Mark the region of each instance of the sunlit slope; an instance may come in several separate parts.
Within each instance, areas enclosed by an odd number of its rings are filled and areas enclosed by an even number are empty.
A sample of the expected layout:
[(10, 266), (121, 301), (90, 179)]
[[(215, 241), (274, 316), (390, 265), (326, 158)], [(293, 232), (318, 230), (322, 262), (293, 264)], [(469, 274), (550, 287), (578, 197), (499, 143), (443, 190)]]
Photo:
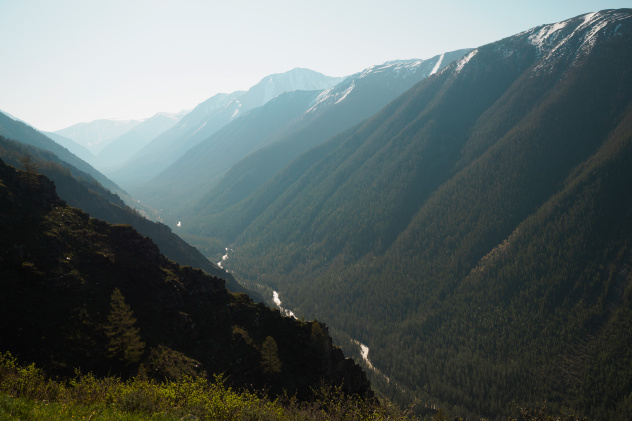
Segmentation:
[(210, 189), (217, 185), (222, 176), (238, 161), (264, 145), (287, 125), (306, 111), (317, 96), (320, 91), (294, 91), (279, 95), (264, 105), (254, 109), (227, 124), (201, 143), (193, 147), (167, 168), (143, 186), (141, 194), (143, 199), (179, 218), (183, 218), (183, 212), (190, 208)]
[(340, 77), (330, 77), (308, 69), (297, 68), (284, 73), (269, 75), (247, 91), (238, 91), (227, 94), (223, 93), (217, 94), (196, 106), (193, 110), (182, 118), (175, 126), (159, 135), (118, 168), (107, 174), (138, 196), (142, 196), (144, 185), (172, 164), (188, 150), (206, 139), (224, 126), (248, 111), (261, 106), (282, 93), (295, 90), (316, 90), (325, 89), (334, 85), (340, 81)]
[[(195, 226), (205, 225), (209, 216), (221, 211), (233, 212), (229, 208), (236, 203), (246, 198), (269, 179), (282, 170), (284, 166), (303, 153), (321, 144), (330, 138), (350, 128), (376, 113), (391, 101), (420, 81), (440, 70), (470, 50), (458, 50), (433, 57), (427, 60), (404, 60), (373, 66), (351, 76), (337, 85), (320, 93), (299, 116), (284, 127), (280, 127), (273, 136), (264, 139), (262, 146), (232, 166), (215, 185), (210, 184), (199, 201), (189, 212)], [(222, 155), (220, 151), (216, 159), (221, 159)]]

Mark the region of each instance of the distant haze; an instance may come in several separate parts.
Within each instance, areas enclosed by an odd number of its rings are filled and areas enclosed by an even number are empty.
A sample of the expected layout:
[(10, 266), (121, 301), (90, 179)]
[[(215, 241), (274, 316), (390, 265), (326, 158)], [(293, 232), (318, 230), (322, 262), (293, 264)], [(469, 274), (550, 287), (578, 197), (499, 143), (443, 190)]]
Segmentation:
[(42, 130), (55, 131), (78, 123), (107, 118), (145, 119), (160, 111), (174, 112), (191, 108), (217, 93), (246, 90), (269, 74), (284, 72), (296, 67), (308, 68), (330, 76), (345, 76), (388, 60), (432, 57), (443, 52), (485, 44), (544, 23), (559, 21), (590, 11), (631, 6), (629, 1), (567, 0), (554, 1), (506, 2), (498, 0), (473, 2), (462, 0), (447, 2), (394, 0), (389, 2), (365, 0), (302, 2), (273, 0), (264, 2), (254, 1), (211, 2), (187, 0), (86, 2), (75, 0), (25, 0), (17, 2), (0, 1), (0, 37), (7, 42), (0, 43), (0, 108)]

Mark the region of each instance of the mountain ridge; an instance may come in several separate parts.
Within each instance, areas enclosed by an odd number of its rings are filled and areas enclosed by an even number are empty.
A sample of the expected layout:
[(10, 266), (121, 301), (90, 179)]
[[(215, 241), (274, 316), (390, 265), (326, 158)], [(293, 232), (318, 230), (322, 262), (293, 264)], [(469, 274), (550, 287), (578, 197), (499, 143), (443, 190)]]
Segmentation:
[[(273, 97), (283, 92), (295, 90), (295, 83), (299, 87), (304, 86), (304, 81), (294, 78), (287, 78), (288, 74), (305, 73), (298, 68), (282, 74), (271, 75), (252, 87), (247, 91), (239, 91), (228, 94), (218, 94), (199, 104), (176, 125), (153, 140), (116, 170), (108, 172), (109, 176), (125, 185), (135, 193), (140, 193), (140, 186), (154, 177), (187, 151), (207, 138), (243, 113), (260, 106)], [(318, 81), (312, 81), (317, 85), (327, 86), (335, 83), (340, 78), (334, 78), (322, 75), (316, 72), (309, 71), (310, 77), (318, 75)], [(288, 84), (280, 84), (280, 78)], [(271, 85), (274, 80), (275, 86)], [(266, 89), (270, 92), (265, 93)]]
[(56, 192), (68, 205), (79, 208), (96, 218), (115, 224), (129, 224), (156, 243), (163, 254), (182, 265), (188, 265), (202, 269), (210, 274), (224, 279), (228, 288), (233, 292), (248, 293), (254, 300), (264, 301), (258, 294), (241, 286), (232, 275), (211, 262), (198, 250), (184, 241), (165, 225), (145, 218), (138, 209), (128, 207), (120, 197), (101, 186), (98, 182), (59, 158), (51, 152), (43, 150), (33, 146), (10, 140), (0, 136), (0, 156), (6, 163), (21, 168), (21, 160), (26, 156), (30, 157), (34, 165), (39, 167), (39, 172), (53, 180), (56, 186)]
[[(214, 209), (221, 208), (226, 209), (237, 201), (244, 198), (277, 172), (294, 157), (368, 117), (408, 88), (431, 73), (435, 66), (445, 65), (463, 54), (467, 50), (459, 50), (424, 60), (402, 60), (396, 63), (373, 66), (347, 78), (335, 86), (322, 92), (302, 114), (261, 142), (261, 146), (239, 161), (218, 180), (215, 186), (209, 184), (204, 191), (198, 191), (199, 202), (190, 211), (186, 219), (195, 218), (197, 214), (207, 214), (206, 207)], [(172, 179), (176, 169), (191, 168), (190, 162), (182, 160), (162, 177), (155, 179), (156, 184), (168, 184), (167, 179)], [(200, 153), (198, 160), (205, 156), (211, 163), (213, 158), (203, 151), (201, 144), (196, 151)], [(166, 202), (168, 194), (162, 193), (163, 201), (159, 206), (169, 209)], [(205, 169), (200, 168), (200, 174)]]
[(188, 112), (172, 113), (168, 113), (160, 112), (149, 118), (144, 120), (139, 124), (118, 136), (101, 150), (97, 156), (101, 168), (105, 170), (121, 164), (131, 157), (149, 142), (179, 122)]
[(92, 153), (96, 155), (106, 146), (119, 136), (132, 129), (143, 122), (140, 120), (126, 120), (104, 119), (100, 119), (89, 122), (84, 122), (75, 124), (66, 128), (55, 131), (54, 133), (71, 139), (80, 145), (88, 149)]
[[(558, 24), (538, 27), (476, 49), (401, 95), (370, 119), (299, 157), (255, 192), (256, 200), (246, 201), (223, 215), (206, 217), (208, 232), (222, 232), (222, 225), (236, 227), (223, 238), (234, 250), (226, 266), (246, 282), (263, 284), (284, 295), (284, 304), (297, 314), (328, 319), (334, 329), (371, 347), (371, 363), (416, 398), (460, 408), (472, 416), (500, 417), (508, 400), (550, 399), (561, 408), (573, 408), (595, 418), (625, 417), (627, 401), (616, 399), (632, 392), (620, 383), (618, 392), (607, 392), (617, 379), (598, 376), (607, 383), (597, 386), (587, 375), (599, 371), (599, 353), (591, 346), (568, 378), (555, 375), (576, 343), (574, 337), (601, 319), (601, 333), (594, 340), (607, 354), (630, 358), (629, 352), (607, 340), (616, 332), (622, 344), (632, 340), (622, 327), (630, 314), (629, 277), (617, 284), (609, 273), (617, 273), (627, 264), (626, 229), (630, 206), (628, 198), (619, 200), (632, 178), (627, 161), (630, 149), (631, 72), (632, 11), (626, 9), (579, 16)], [(596, 159), (606, 161), (585, 182), (580, 169)], [(610, 287), (621, 291), (619, 306), (609, 310)], [(546, 32), (559, 42), (532, 42)], [(590, 389), (595, 387), (604, 405), (591, 401)], [(381, 386), (397, 395), (397, 387), (382, 382)], [(357, 345), (343, 345), (348, 353)], [(513, 258), (501, 258), (506, 249)], [(611, 149), (622, 151), (618, 158)]]
[(128, 196), (126, 192), (115, 183), (98, 171), (88, 163), (79, 158), (68, 150), (28, 124), (16, 120), (0, 113), (0, 134), (11, 139), (18, 139), (22, 143), (28, 144), (52, 152), (62, 160), (70, 164), (79, 170), (91, 176), (109, 190), (121, 196)]

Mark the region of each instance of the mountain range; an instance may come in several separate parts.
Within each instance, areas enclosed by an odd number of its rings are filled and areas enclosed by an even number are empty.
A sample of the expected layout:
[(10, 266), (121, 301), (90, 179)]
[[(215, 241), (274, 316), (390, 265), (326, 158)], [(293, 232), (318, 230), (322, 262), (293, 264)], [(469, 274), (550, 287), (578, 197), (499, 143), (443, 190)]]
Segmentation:
[(121, 135), (141, 124), (141, 120), (123, 120), (101, 119), (86, 123), (79, 123), (63, 129), (53, 132), (56, 134), (72, 140), (87, 149), (92, 153), (96, 155), (105, 147)]
[(328, 89), (317, 91), (294, 92), (278, 96), (275, 100), (253, 110), (230, 123), (210, 137), (189, 150), (185, 154), (157, 176), (145, 184), (139, 193), (140, 197), (153, 206), (177, 213), (189, 221), (193, 216), (185, 210), (195, 209), (194, 213), (204, 206), (227, 207), (234, 202), (233, 196), (244, 197), (297, 156), (372, 115), (389, 102), (419, 81), (465, 54), (469, 50), (462, 50), (437, 56), (427, 60), (406, 60), (374, 66), (351, 76)]
[(632, 358), (632, 338), (625, 328), (632, 314), (629, 242), (631, 164), (632, 56), (632, 12), (626, 9), (597, 12), (541, 27), (480, 47), (405, 92), (371, 118), (306, 152), (231, 208), (196, 208), (196, 233), (217, 236), (234, 250), (225, 266), (245, 282), (282, 297), (284, 307), (308, 318), (316, 315), (331, 323), (335, 339), (351, 353), (357, 341), (368, 346), (370, 362), (391, 380), (387, 382), (372, 375), (373, 382), (395, 394), (406, 389), (411, 396), (475, 416), (499, 417), (511, 400), (528, 403), (546, 400), (559, 408), (572, 408), (592, 417), (613, 419), (629, 412), (631, 385), (617, 379), (632, 377), (626, 362)]
[(310, 70), (297, 68), (285, 73), (268, 76), (247, 91), (240, 91), (227, 94), (217, 94), (197, 106), (177, 124), (154, 139), (117, 169), (106, 173), (114, 180), (126, 186), (126, 189), (135, 194), (139, 192), (138, 187), (158, 174), (189, 149), (204, 140), (231, 121), (249, 110), (264, 105), (267, 101), (284, 92), (302, 89), (324, 89), (336, 84), (340, 78), (326, 76)]
[[(442, 54), (427, 60), (403, 60), (377, 65), (341, 80), (323, 77), (323, 86), (305, 82), (323, 76), (300, 69), (266, 78), (248, 91), (215, 95), (150, 141), (122, 166), (108, 173), (138, 200), (163, 209), (162, 218), (181, 234), (213, 259), (223, 259), (216, 275), (229, 274), (289, 317), (227, 292), (200, 272), (168, 263), (148, 239), (142, 239), (130, 228), (93, 222), (82, 212), (64, 207), (44, 179), (39, 194), (29, 200), (27, 176), (1, 166), (5, 238), (18, 245), (2, 249), (4, 277), (35, 296), (44, 279), (48, 295), (67, 287), (83, 299), (99, 299), (99, 312), (85, 305), (66, 323), (48, 314), (46, 319), (76, 333), (83, 322), (103, 323), (110, 292), (117, 287), (131, 304), (154, 349), (162, 346), (219, 371), (224, 362), (240, 382), (271, 386), (258, 363), (265, 338), (283, 325), (284, 350), (310, 349), (309, 331), (323, 326), (303, 319), (326, 320), (335, 343), (363, 364), (375, 390), (404, 405), (417, 400), (427, 411), (442, 407), (453, 417), (505, 419), (513, 402), (520, 408), (537, 408), (544, 402), (554, 413), (569, 412), (594, 419), (626, 420), (632, 412), (632, 251), (632, 8), (590, 13), (532, 29), (483, 46)], [(53, 152), (77, 163), (56, 171), (80, 181), (55, 181), (68, 197), (93, 195), (81, 174), (97, 181), (101, 174), (32, 128), (0, 114), (0, 134), (28, 145), (1, 139), (0, 157), (15, 160), (30, 153), (38, 159)], [(323, 366), (293, 359), (282, 386), (303, 393), (319, 376), (299, 381), (302, 364), (366, 393), (366, 381), (339, 355)], [(39, 327), (21, 352), (57, 371), (66, 363), (58, 348), (50, 362), (37, 352), (39, 340), (48, 340)], [(150, 315), (159, 312), (170, 317), (172, 340), (158, 334)], [(194, 344), (206, 330), (221, 333), (223, 346), (201, 339), (212, 352), (208, 356)], [(103, 345), (104, 338), (86, 327), (88, 342)], [(214, 354), (220, 348), (235, 350), (234, 356)], [(100, 359), (93, 369), (105, 370), (108, 359)], [(97, 201), (117, 202), (104, 191)], [(331, 368), (346, 364), (348, 369), (332, 374)], [(91, 247), (77, 233), (96, 240)], [(104, 264), (91, 268), (86, 259)]]
[(153, 139), (176, 124), (188, 111), (182, 111), (178, 113), (158, 113), (150, 118), (141, 121), (133, 120), (126, 121), (102, 119), (86, 123), (80, 123), (55, 132), (44, 132), (44, 134), (57, 142), (85, 161), (102, 171), (116, 167), (127, 160)]
[(99, 161), (100, 168), (105, 169), (115, 167), (123, 163), (156, 137), (176, 124), (188, 113), (184, 111), (179, 113), (159, 113), (144, 121), (122, 134), (103, 148), (97, 157)]
[(22, 143), (46, 150), (55, 154), (58, 158), (91, 177), (99, 183), (114, 193), (122, 195), (127, 194), (120, 187), (89, 164), (81, 159), (64, 147), (31, 126), (25, 123), (15, 119), (3, 113), (0, 113), (0, 135), (10, 139), (18, 140)]

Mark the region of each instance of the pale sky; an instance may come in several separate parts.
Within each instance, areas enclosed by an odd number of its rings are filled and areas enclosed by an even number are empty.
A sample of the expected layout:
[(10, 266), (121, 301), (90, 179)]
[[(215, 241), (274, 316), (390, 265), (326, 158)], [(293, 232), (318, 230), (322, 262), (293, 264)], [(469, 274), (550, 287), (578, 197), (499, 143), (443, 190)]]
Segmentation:
[(430, 58), (443, 52), (486, 44), (542, 24), (557, 22), (588, 12), (612, 8), (632, 7), (632, 0), (482, 0), (476, 1), (454, 0), (431, 1), (427, 0), (222, 0), (0, 0), (0, 109), (42, 130), (53, 131), (78, 123), (104, 118), (133, 119), (147, 118), (158, 112), (175, 112), (193, 107), (217, 93), (246, 90), (267, 75), (304, 67), (332, 76), (350, 75), (372, 65), (395, 59)]

